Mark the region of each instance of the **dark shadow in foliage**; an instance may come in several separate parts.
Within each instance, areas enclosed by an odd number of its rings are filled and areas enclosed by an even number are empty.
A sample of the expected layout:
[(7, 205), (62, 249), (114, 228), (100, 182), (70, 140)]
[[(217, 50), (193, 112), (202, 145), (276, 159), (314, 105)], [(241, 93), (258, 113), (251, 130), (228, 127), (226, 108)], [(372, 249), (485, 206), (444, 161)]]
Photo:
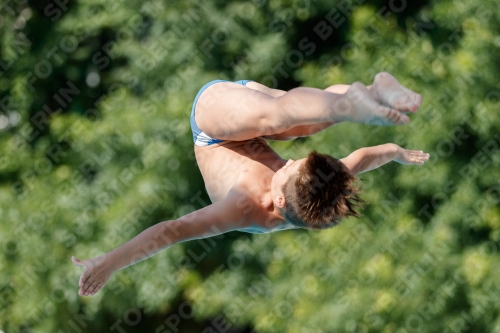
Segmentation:
[[(32, 18), (27, 23), (27, 28), (30, 40), (37, 41), (30, 47), (30, 54), (38, 59), (37, 63), (42, 61), (50, 63), (50, 75), (46, 78), (38, 76), (32, 73), (32, 85), (35, 92), (35, 98), (31, 104), (30, 121), (33, 130), (40, 132), (30, 142), (31, 146), (50, 132), (49, 121), (52, 113), (65, 113), (71, 110), (83, 114), (87, 111), (96, 109), (95, 103), (103, 96), (109, 93), (110, 86), (106, 84), (104, 79), (109, 72), (118, 67), (126, 65), (125, 59), (116, 57), (112, 59), (104, 53), (104, 46), (116, 40), (116, 32), (110, 29), (104, 29), (96, 36), (87, 35), (89, 31), (76, 29), (74, 34), (62, 35), (55, 30), (58, 22), (75, 8), (76, 2), (66, 2), (63, 7), (59, 7), (51, 1), (38, 1), (30, 4), (35, 11)], [(89, 71), (97, 71), (101, 78), (100, 83), (94, 87), (89, 87), (86, 82), (86, 78)], [(82, 48), (88, 48), (91, 56), (81, 60), (72, 56)], [(78, 45), (74, 50), (63, 43), (66, 37), (74, 41), (78, 41)], [(90, 120), (100, 119), (100, 114), (90, 117), (86, 117)], [(46, 40), (49, 36), (52, 40)], [(53, 45), (47, 49), (47, 45)]]
[(74, 315), (72, 320), (61, 323), (61, 326), (66, 326), (68, 331), (81, 328), (85, 328), (84, 332), (106, 332), (110, 331), (129, 332), (213, 332), (238, 333), (250, 333), (255, 332), (250, 326), (242, 327), (235, 327), (229, 322), (225, 320), (223, 314), (219, 314), (211, 318), (202, 321), (198, 321), (194, 318), (196, 315), (195, 310), (187, 300), (178, 294), (169, 304), (168, 308), (164, 311), (159, 311), (151, 313), (137, 305), (137, 303), (131, 303), (121, 317), (116, 317), (113, 311), (105, 308), (95, 317), (85, 314), (85, 309), (81, 308), (78, 314)]

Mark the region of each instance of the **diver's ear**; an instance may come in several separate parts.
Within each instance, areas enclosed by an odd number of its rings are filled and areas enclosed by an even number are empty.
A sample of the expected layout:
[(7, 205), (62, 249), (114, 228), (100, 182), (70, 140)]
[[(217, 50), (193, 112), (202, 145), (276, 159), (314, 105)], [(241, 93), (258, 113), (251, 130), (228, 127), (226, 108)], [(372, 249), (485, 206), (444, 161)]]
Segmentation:
[(285, 206), (286, 202), (286, 201), (283, 195), (279, 195), (275, 200), (275, 202), (274, 200), (276, 206), (280, 208), (283, 208)]

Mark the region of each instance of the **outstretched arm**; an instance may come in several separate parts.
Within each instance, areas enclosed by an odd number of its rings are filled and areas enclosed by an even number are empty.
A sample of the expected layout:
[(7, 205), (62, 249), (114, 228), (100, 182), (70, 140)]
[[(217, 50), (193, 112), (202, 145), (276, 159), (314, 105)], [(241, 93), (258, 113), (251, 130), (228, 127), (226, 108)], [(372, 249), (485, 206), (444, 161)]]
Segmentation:
[(113, 250), (101, 256), (86, 260), (79, 260), (72, 256), (72, 260), (75, 265), (83, 266), (85, 269), (79, 281), (79, 294), (83, 296), (93, 295), (105, 285), (114, 272), (148, 258), (161, 251), (177, 243), (193, 239), (205, 238), (244, 227), (248, 219), (249, 212), (243, 211), (237, 203), (241, 202), (243, 194), (232, 190), (225, 199), (175, 220), (161, 222), (147, 229), (128, 242)]
[(358, 174), (375, 169), (391, 161), (397, 162), (401, 164), (422, 164), (429, 159), (429, 154), (423, 153), (423, 151), (407, 150), (393, 143), (390, 143), (377, 146), (361, 148), (355, 151), (345, 158), (340, 160), (355, 174)]

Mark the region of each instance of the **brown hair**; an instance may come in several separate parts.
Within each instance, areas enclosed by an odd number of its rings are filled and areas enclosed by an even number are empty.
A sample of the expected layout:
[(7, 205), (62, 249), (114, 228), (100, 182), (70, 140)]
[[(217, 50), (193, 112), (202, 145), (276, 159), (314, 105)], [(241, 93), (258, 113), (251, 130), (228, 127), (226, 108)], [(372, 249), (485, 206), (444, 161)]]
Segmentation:
[(286, 204), (285, 217), (294, 225), (311, 229), (323, 229), (337, 225), (342, 217), (360, 216), (356, 209), (364, 201), (357, 196), (360, 192), (359, 188), (355, 187), (355, 181), (359, 179), (339, 160), (329, 155), (321, 154), (314, 150), (308, 155), (306, 160), (295, 175), (285, 184), (283, 189)]

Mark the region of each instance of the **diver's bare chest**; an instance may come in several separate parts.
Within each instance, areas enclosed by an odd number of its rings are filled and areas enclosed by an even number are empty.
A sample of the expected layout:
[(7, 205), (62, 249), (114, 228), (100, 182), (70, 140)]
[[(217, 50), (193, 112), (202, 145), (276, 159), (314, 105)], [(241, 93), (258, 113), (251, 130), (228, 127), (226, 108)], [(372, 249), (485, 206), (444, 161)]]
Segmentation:
[(234, 147), (228, 147), (220, 146), (215, 148), (205, 147), (195, 147), (195, 153), (198, 165), (203, 177), (207, 191), (212, 201), (215, 202), (223, 199), (235, 184), (242, 182), (246, 184), (251, 184), (256, 194), (269, 190), (271, 179), (275, 172), (273, 165), (274, 160), (278, 161), (279, 157), (275, 152), (271, 150), (272, 154), (264, 150), (254, 154), (246, 149), (242, 149), (238, 146)]

